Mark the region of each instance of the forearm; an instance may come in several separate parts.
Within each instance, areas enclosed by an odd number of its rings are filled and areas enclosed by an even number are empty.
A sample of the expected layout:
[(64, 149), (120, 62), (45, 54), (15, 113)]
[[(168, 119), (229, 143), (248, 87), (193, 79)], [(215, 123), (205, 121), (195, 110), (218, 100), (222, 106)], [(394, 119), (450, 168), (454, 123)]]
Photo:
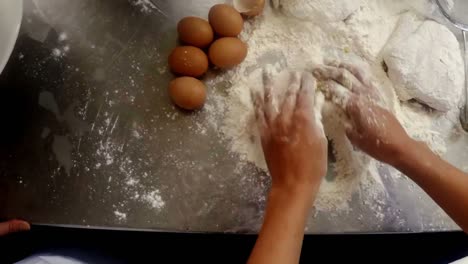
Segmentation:
[(267, 207), (264, 222), (255, 246), (249, 259), (248, 263), (253, 264), (266, 263), (270, 264), (281, 263), (298, 263), (299, 261), (306, 221), (316, 193), (319, 186), (299, 186), (298, 188), (290, 189), (282, 189), (273, 187), (269, 195)]
[(459, 170), (445, 161), (435, 154), (426, 146), (422, 143), (413, 141), (406, 149), (402, 157), (394, 166), (418, 184), (424, 191), (430, 195), (435, 202), (439, 204), (465, 232), (468, 232), (468, 175)]

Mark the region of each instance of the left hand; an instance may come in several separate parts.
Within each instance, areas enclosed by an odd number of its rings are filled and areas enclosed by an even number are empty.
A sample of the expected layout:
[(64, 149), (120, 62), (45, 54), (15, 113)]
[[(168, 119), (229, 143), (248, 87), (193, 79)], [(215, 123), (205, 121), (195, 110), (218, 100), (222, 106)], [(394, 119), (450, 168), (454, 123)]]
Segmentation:
[(30, 226), (29, 223), (26, 222), (21, 220), (11, 220), (9, 221), (0, 223), (0, 236), (8, 235), (9, 234), (22, 231), (26, 231), (30, 230)]
[[(264, 95), (254, 94), (254, 103), (256, 111), (256, 118), (261, 137), (262, 145), (265, 157), (272, 179), (272, 189), (295, 190), (299, 187), (310, 193), (314, 193), (314, 187), (316, 191), (327, 171), (327, 141), (321, 126), (317, 125), (314, 110), (316, 82), (314, 77), (308, 73), (294, 73), (289, 73), (289, 82), (273, 83), (268, 78), (264, 77)], [(283, 100), (279, 102), (279, 114), (274, 110), (272, 92), (273, 88), (287, 91)]]

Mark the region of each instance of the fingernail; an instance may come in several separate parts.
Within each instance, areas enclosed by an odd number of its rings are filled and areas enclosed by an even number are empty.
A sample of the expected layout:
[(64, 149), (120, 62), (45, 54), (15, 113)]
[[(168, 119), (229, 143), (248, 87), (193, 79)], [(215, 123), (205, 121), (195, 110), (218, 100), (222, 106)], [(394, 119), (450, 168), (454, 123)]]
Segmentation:
[(10, 232), (16, 232), (25, 231), (29, 231), (30, 229), (30, 224), (22, 220), (12, 220), (9, 222), (10, 228)]
[(20, 229), (23, 231), (29, 231), (31, 228), (30, 224), (24, 221), (21, 221), (19, 225), (20, 225)]

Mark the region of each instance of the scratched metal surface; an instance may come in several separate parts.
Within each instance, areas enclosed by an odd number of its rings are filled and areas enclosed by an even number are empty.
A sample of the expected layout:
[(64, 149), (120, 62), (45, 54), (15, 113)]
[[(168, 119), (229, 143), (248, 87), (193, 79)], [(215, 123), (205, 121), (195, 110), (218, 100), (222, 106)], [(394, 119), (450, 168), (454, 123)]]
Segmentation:
[[(13, 56), (0, 78), (2, 93), (0, 105), (0, 117), (2, 121), (0, 159), (0, 218), (20, 217), (36, 223), (48, 224), (183, 231), (255, 232), (259, 228), (265, 204), (265, 195), (269, 184), (268, 177), (249, 166), (237, 167), (238, 158), (230, 153), (214, 127), (208, 127), (202, 131), (193, 128), (210, 121), (210, 112), (204, 111), (194, 114), (180, 112), (172, 106), (166, 92), (168, 82), (172, 77), (166, 67), (166, 58), (170, 50), (177, 42), (175, 31), (176, 22), (183, 16), (194, 15), (206, 16), (208, 8), (217, 0), (191, 1), (177, 0), (153, 1), (155, 5), (146, 12), (126, 0), (85, 0), (81, 1), (47, 0), (34, 1), (26, 0), (23, 25)], [(308, 224), (308, 233), (429, 231), (458, 229), (432, 201), (408, 180), (388, 178), (389, 171), (385, 167), (380, 171), (389, 196), (377, 204), (384, 208), (385, 217), (381, 218), (357, 196), (353, 198), (352, 211), (329, 214), (312, 214)], [(223, 82), (216, 85), (216, 89), (225, 90), (229, 85)]]

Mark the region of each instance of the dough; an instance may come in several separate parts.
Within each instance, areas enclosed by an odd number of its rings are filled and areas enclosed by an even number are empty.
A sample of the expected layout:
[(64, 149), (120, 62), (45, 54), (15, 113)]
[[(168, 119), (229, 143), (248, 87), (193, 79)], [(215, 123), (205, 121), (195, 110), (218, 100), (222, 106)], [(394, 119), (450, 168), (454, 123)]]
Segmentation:
[(301, 19), (310, 20), (318, 23), (325, 22), (337, 22), (345, 19), (360, 7), (361, 0), (279, 0), (279, 4), (285, 14)]
[(433, 21), (423, 21), (413, 14), (409, 13), (402, 16), (396, 29), (383, 52), (383, 58), (388, 68), (388, 75), (394, 86), (400, 100), (404, 101), (415, 99), (437, 110), (445, 112), (457, 106), (460, 101), (464, 83), (464, 66), (458, 41), (454, 35), (448, 28)]

